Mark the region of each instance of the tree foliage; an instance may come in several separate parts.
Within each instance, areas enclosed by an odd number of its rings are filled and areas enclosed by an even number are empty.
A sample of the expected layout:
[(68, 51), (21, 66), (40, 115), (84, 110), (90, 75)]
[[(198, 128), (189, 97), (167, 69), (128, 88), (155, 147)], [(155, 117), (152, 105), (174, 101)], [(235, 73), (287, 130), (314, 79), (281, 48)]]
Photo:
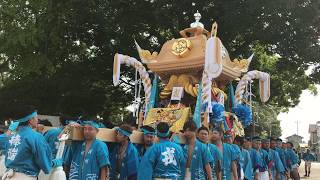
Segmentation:
[(280, 121), (277, 120), (277, 117), (281, 110), (281, 108), (279, 108), (273, 105), (269, 104), (263, 104), (256, 101), (253, 101), (252, 105), (253, 115), (253, 122), (251, 126), (246, 129), (246, 135), (250, 135), (253, 136), (258, 135), (262, 137), (268, 137), (270, 136), (275, 137), (279, 137), (281, 136), (281, 132)]
[[(63, 112), (73, 114), (85, 111), (92, 114), (99, 114), (107, 119), (117, 117), (121, 112), (132, 100), (132, 88), (128, 90), (112, 86), (112, 71), (113, 55), (117, 52), (137, 57), (133, 41), (134, 37), (143, 48), (159, 51), (165, 41), (175, 37), (179, 37), (178, 32), (187, 27), (194, 21), (193, 16), (197, 9), (202, 15), (202, 21), (208, 30), (215, 20), (219, 24), (218, 35), (233, 58), (240, 57), (247, 57), (255, 51), (255, 57), (250, 68), (265, 71), (271, 74), (272, 97), (270, 102), (276, 107), (290, 107), (297, 104), (302, 90), (307, 88), (318, 82), (320, 74), (319, 15), (319, 0), (287, 0), (263, 1), (249, 0), (245, 1), (233, 0), (226, 1), (222, 0), (211, 1), (207, 0), (196, 1), (192, 0), (177, 1), (161, 0), (71, 0), (67, 1), (41, 0), (0, 0), (0, 70), (1, 74), (0, 105), (2, 117), (14, 108), (16, 101), (36, 105), (41, 112), (51, 114)], [(133, 70), (129, 68), (123, 69), (124, 76), (132, 78)], [(310, 76), (304, 75), (310, 64), (315, 66)]]

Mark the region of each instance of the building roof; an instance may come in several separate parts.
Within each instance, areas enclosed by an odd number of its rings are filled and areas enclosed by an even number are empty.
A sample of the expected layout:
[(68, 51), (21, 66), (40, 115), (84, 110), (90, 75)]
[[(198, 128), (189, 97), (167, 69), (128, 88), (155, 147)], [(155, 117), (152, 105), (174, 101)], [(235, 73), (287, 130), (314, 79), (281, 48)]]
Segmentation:
[(303, 137), (296, 134), (294, 134), (292, 135), (287, 137), (286, 139), (296, 138), (303, 139)]
[(309, 124), (309, 133), (316, 132), (317, 130), (317, 125), (315, 124)]

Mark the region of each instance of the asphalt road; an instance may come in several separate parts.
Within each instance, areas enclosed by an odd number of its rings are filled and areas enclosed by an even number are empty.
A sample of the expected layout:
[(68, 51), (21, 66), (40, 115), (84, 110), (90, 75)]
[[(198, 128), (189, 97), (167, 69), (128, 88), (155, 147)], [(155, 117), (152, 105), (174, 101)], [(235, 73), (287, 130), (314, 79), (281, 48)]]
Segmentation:
[(312, 163), (310, 177), (304, 177), (305, 172), (304, 168), (305, 166), (304, 161), (302, 161), (300, 166), (299, 168), (299, 172), (301, 179), (316, 180), (320, 180), (320, 163), (318, 162), (314, 162)]

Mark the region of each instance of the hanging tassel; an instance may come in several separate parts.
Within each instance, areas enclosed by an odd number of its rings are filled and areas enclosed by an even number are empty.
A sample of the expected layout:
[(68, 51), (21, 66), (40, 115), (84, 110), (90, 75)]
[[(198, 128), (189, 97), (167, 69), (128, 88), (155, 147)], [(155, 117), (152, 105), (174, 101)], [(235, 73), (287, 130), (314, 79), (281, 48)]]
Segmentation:
[(146, 109), (145, 113), (145, 117), (147, 117), (147, 114), (151, 108), (154, 108), (156, 103), (158, 91), (158, 77), (156, 74), (153, 80), (151, 91), (150, 101), (149, 102)]
[(230, 124), (229, 119), (230, 118), (225, 117), (223, 123), (224, 132), (225, 131), (229, 131), (230, 129), (229, 124), (230, 126), (229, 122)]
[(228, 86), (228, 100), (226, 106), (226, 111), (231, 112), (232, 108), (235, 107), (236, 103), (235, 96), (235, 94), (234, 88), (231, 81)]
[(201, 114), (202, 98), (202, 86), (200, 82), (198, 89), (198, 93), (197, 98), (196, 105), (193, 117), (193, 120), (196, 124), (198, 129), (199, 128), (201, 127)]

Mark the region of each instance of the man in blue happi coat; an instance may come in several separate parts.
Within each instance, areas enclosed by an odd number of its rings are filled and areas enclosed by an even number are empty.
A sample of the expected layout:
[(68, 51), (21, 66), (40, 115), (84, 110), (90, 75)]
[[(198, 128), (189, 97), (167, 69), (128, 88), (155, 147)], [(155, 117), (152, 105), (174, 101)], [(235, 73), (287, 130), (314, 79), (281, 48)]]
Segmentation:
[(183, 134), (186, 140), (186, 144), (183, 148), (184, 154), (184, 156), (186, 160), (186, 165), (184, 169), (183, 167), (183, 173), (185, 177), (186, 180), (198, 180), (203, 179), (212, 180), (212, 174), (210, 164), (211, 163), (213, 162), (213, 158), (208, 149), (207, 146), (196, 139), (196, 132), (197, 128), (195, 123), (193, 120), (189, 120), (187, 121), (186, 121), (183, 127)]
[(240, 165), (243, 171), (243, 179), (246, 180), (253, 180), (253, 172), (252, 163), (249, 151), (248, 150), (244, 148), (245, 144), (245, 138), (244, 137), (236, 136), (234, 143), (238, 145), (241, 151), (240, 161)]
[(213, 158), (213, 162), (211, 163), (210, 164), (212, 171), (212, 177), (214, 180), (221, 179), (221, 170), (222, 158), (222, 154), (217, 147), (217, 146), (211, 143), (209, 143), (209, 130), (207, 127), (203, 126), (197, 130), (197, 136), (199, 140), (200, 141), (205, 144), (206, 144)]
[(114, 148), (111, 154), (111, 170), (110, 179), (113, 180), (133, 180), (137, 179), (137, 176), (139, 160), (138, 153), (136, 148), (130, 141), (130, 135), (132, 134), (132, 130), (129, 124), (124, 124), (117, 128), (116, 129), (117, 134), (116, 137), (117, 143), (118, 143)]
[(48, 127), (52, 127), (52, 123), (48, 120), (47, 119), (41, 120), (39, 118), (38, 123), (36, 129), (36, 131), (44, 135), (46, 133), (46, 129), (44, 128)]
[(239, 156), (234, 153), (234, 147), (227, 143), (223, 143), (222, 141), (223, 135), (223, 131), (221, 127), (213, 127), (211, 130), (211, 137), (210, 139), (212, 143), (216, 145), (219, 150), (222, 154), (222, 179), (225, 180), (238, 179), (237, 166), (237, 161), (236, 161), (238, 157)]
[(273, 149), (277, 151), (279, 155), (281, 161), (283, 165), (285, 170), (285, 174), (281, 174), (280, 176), (280, 180), (286, 180), (289, 175), (289, 169), (287, 161), (286, 149), (283, 144), (286, 144), (284, 143), (283, 143), (281, 138), (277, 138), (276, 141), (276, 147), (270, 147)]
[(110, 166), (109, 155), (108, 149), (105, 143), (95, 138), (98, 132), (99, 125), (94, 121), (83, 121), (83, 129), (84, 141), (73, 142), (68, 153), (65, 164), (70, 167), (69, 176), (69, 180), (88, 180), (86, 179), (95, 180), (99, 180), (108, 178), (109, 166)]
[(243, 148), (249, 151), (252, 147), (252, 138), (248, 136), (247, 135), (244, 139), (244, 141)]
[(307, 149), (305, 153), (303, 155), (303, 159), (305, 162), (305, 176), (310, 177), (311, 167), (312, 160), (313, 161), (315, 161), (315, 157), (314, 157), (312, 153), (311, 155), (310, 149)]
[[(283, 176), (285, 173), (285, 169), (283, 165), (279, 156), (278, 152), (272, 149), (273, 148), (276, 146), (276, 142), (275, 139), (269, 138), (267, 138), (262, 140), (262, 148), (269, 153), (270, 158), (272, 162), (271, 167), (271, 174), (273, 179), (276, 180), (280, 179), (282, 174)], [(271, 149), (271, 145), (272, 143), (272, 147)]]
[(286, 180), (288, 175), (287, 171), (288, 171), (286, 160), (285, 150), (282, 147), (282, 139), (278, 138), (272, 138), (270, 141), (270, 148), (277, 152), (279, 156), (281, 162), (284, 168), (284, 173), (281, 173), (280, 176), (280, 180)]
[(234, 139), (233, 138), (232, 132), (228, 131), (230, 132), (225, 132), (224, 137), (224, 142), (231, 145), (233, 150), (233, 152), (236, 156), (236, 164), (237, 172), (236, 170), (238, 178), (243, 179), (244, 174), (243, 173), (242, 164), (241, 162), (242, 156), (240, 148), (237, 144), (233, 144)]
[[(51, 152), (49, 147), (42, 135), (39, 133), (34, 131), (33, 128), (36, 128), (38, 122), (37, 113), (34, 107), (30, 106), (21, 106), (21, 109), (17, 110), (14, 117), (16, 120), (11, 125), (9, 128), (11, 133), (10, 135), (4, 134), (0, 136), (0, 148), (6, 151), (5, 164), (7, 170), (3, 177), (4, 180), (36, 180), (41, 169), (44, 173), (49, 174), (53, 164), (52, 163)], [(13, 127), (12, 129), (12, 125), (16, 125)]]
[(150, 179), (159, 180), (179, 180), (184, 178), (182, 174), (182, 170), (185, 164), (185, 160), (181, 146), (175, 143), (171, 142), (169, 138), (170, 136), (169, 125), (164, 122), (160, 122), (157, 126), (157, 137), (160, 139), (159, 143), (155, 144), (149, 148), (143, 157), (140, 163), (139, 167), (138, 176), (138, 180), (152, 180)]
[(299, 161), (298, 155), (294, 152), (293, 148), (294, 146), (292, 142), (288, 142), (286, 143), (287, 145), (287, 160), (289, 165), (290, 171), (290, 177), (295, 180), (299, 180), (300, 178), (300, 176), (298, 171), (299, 163), (298, 165)]
[(52, 155), (54, 157), (56, 157), (56, 153), (57, 153), (60, 142), (59, 141), (59, 136), (63, 130), (64, 128), (73, 118), (65, 116), (60, 116), (59, 119), (60, 123), (60, 127), (55, 127), (50, 129), (44, 133), (44, 137), (51, 149)]
[(273, 177), (271, 177), (271, 171), (270, 169), (272, 161), (271, 160), (269, 154), (265, 150), (261, 149), (261, 138), (257, 136), (256, 136), (252, 138), (252, 149), (250, 150), (250, 154), (253, 166), (254, 179), (263, 180), (268, 180)]
[(148, 148), (149, 148), (153, 145), (155, 136), (155, 129), (150, 126), (142, 126), (139, 130), (143, 132), (143, 143), (141, 144), (137, 144), (136, 146), (139, 156), (139, 160), (140, 162), (142, 158), (146, 152)]

